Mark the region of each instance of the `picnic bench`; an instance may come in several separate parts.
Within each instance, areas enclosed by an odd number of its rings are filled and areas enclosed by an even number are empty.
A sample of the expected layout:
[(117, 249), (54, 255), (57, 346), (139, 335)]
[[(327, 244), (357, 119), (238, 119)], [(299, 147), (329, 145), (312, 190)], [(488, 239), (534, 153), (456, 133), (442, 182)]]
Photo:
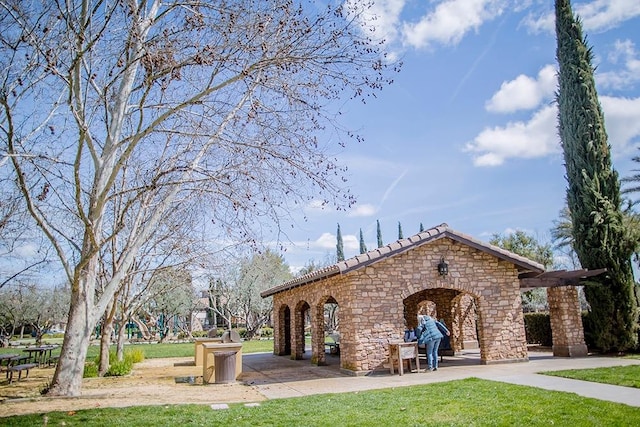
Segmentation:
[(12, 384), (13, 376), (14, 372), (18, 372), (18, 382), (21, 378), (22, 372), (26, 371), (25, 378), (28, 378), (30, 368), (39, 367), (38, 363), (26, 363), (8, 367), (8, 373), (7, 371), (9, 384)]
[(328, 348), (330, 354), (340, 354), (340, 344), (336, 342), (325, 342), (325, 353)]

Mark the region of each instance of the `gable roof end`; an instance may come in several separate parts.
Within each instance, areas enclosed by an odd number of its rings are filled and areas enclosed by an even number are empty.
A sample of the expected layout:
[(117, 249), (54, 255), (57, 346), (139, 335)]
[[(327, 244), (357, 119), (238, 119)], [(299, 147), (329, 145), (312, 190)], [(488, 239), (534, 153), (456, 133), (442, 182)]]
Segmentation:
[(340, 274), (345, 274), (368, 266), (418, 247), (443, 238), (448, 238), (479, 250), (514, 264), (519, 272), (532, 272), (539, 273), (544, 272), (544, 266), (531, 260), (498, 247), (485, 243), (470, 236), (451, 229), (444, 223), (437, 226), (406, 238), (398, 240), (380, 248), (377, 248), (324, 268), (309, 273), (262, 292), (261, 296), (265, 298), (280, 292)]

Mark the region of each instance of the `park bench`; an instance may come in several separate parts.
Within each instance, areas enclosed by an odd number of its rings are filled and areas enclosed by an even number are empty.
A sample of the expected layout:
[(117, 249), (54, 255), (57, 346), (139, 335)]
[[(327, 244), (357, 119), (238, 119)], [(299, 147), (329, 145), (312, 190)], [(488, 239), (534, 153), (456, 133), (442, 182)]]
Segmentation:
[(18, 372), (18, 382), (21, 378), (22, 372), (26, 371), (25, 379), (26, 378), (27, 378), (29, 374), (30, 369), (38, 366), (38, 363), (28, 363), (24, 364), (21, 364), (9, 367), (8, 370), (8, 378), (9, 384), (11, 384), (13, 379), (13, 376), (14, 372)]

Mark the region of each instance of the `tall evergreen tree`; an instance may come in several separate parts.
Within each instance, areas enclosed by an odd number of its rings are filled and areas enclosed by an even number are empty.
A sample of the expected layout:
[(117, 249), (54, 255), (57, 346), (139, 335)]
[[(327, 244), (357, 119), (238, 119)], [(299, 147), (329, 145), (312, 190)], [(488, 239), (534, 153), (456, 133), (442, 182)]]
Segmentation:
[(337, 251), (337, 261), (343, 261), (345, 260), (344, 253), (343, 240), (341, 232), (340, 226), (338, 223), (337, 228), (337, 243), (336, 247)]
[(634, 347), (637, 340), (637, 306), (633, 293), (634, 284), (631, 263), (634, 243), (625, 227), (621, 210), (620, 187), (617, 174), (611, 163), (610, 149), (593, 77), (592, 52), (582, 35), (582, 26), (580, 20), (574, 17), (569, 0), (556, 0), (555, 5), (559, 88), (557, 94), (559, 130), (564, 156), (568, 184), (567, 201), (571, 217), (574, 247), (583, 268), (593, 269), (606, 267), (609, 272), (588, 282), (585, 288), (585, 294), (591, 308), (586, 324), (586, 330), (592, 332), (591, 340), (602, 351), (616, 350), (623, 351)]
[(359, 251), (360, 249), (360, 254), (363, 254), (367, 252), (367, 248), (364, 239), (362, 229), (360, 229), (360, 233), (359, 235), (360, 239), (359, 246), (360, 244)]
[(380, 248), (384, 245), (382, 237), (381, 229), (379, 220), (377, 220), (377, 242), (378, 248)]
[(400, 222), (398, 222), (398, 239), (403, 239), (403, 234), (402, 227)]
[(424, 227), (422, 223), (420, 223), (419, 230), (419, 232), (423, 232), (424, 231)]

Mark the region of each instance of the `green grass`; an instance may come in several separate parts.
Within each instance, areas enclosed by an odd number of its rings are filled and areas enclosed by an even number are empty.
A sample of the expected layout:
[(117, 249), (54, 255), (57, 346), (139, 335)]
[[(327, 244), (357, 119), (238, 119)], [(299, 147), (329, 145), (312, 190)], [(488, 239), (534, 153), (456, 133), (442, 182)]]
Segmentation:
[(591, 426), (640, 425), (640, 409), (620, 404), (582, 397), (572, 394), (470, 378), (451, 382), (350, 393), (317, 395), (298, 398), (269, 400), (261, 403), (260, 407), (246, 407), (241, 404), (232, 404), (228, 410), (213, 411), (208, 406), (192, 405), (154, 406), (84, 410), (71, 413), (53, 412), (39, 415), (16, 416), (3, 419), (3, 423), (13, 426), (57, 425), (76, 426), (145, 426), (149, 425), (266, 426), (290, 426), (297, 425), (320, 426), (329, 425), (352, 426), (410, 426), (451, 425), (534, 426), (567, 425)]
[(622, 366), (598, 368), (589, 369), (573, 370), (554, 371), (542, 372), (546, 375), (555, 376), (579, 380), (595, 382), (622, 386), (640, 388), (640, 365), (633, 365), (629, 366)]
[[(126, 345), (125, 349), (135, 350), (139, 349), (143, 351), (145, 358), (189, 357), (193, 357), (195, 348), (193, 343), (159, 343), (155, 344), (136, 344)], [(243, 354), (261, 352), (273, 352), (273, 340), (252, 340), (243, 342)], [(90, 346), (88, 350), (87, 360), (92, 360), (99, 355), (99, 346)], [(0, 348), (0, 354), (7, 353), (11, 353), (22, 354), (22, 348)], [(52, 353), (57, 354), (61, 350), (57, 350)], [(115, 345), (110, 348), (115, 351)]]

